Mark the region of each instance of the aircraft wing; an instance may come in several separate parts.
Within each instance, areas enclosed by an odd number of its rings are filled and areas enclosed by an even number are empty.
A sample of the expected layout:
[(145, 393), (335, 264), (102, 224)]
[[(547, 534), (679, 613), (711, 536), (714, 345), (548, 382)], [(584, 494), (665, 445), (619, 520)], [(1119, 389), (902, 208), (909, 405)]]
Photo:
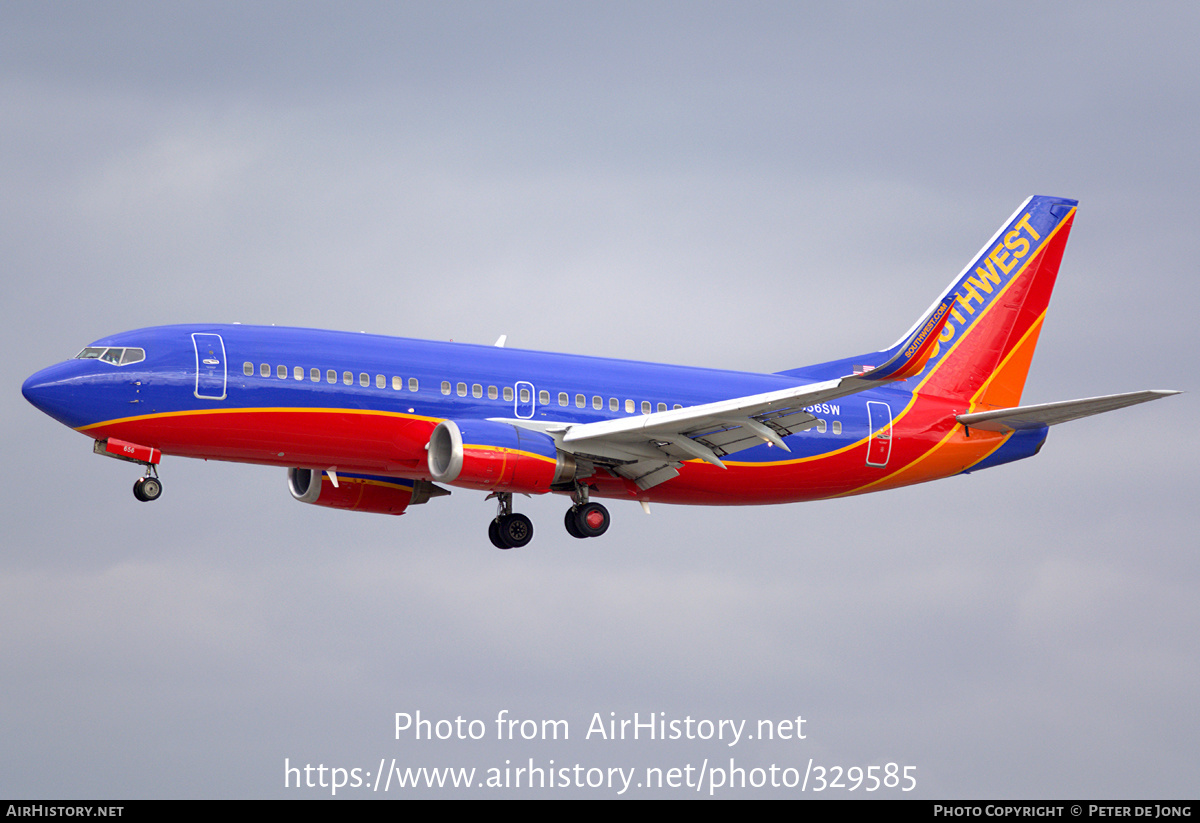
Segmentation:
[(1003, 409), (960, 415), (955, 418), (969, 428), (1001, 432), (1040, 428), (1153, 400), (1180, 393), (1176, 391), (1162, 390), (1148, 390), (1137, 392)]
[(813, 426), (817, 419), (804, 408), (862, 391), (878, 384), (868, 373), (749, 396), (684, 408), (547, 430), (550, 434), (561, 435), (562, 448), (578, 456), (608, 466), (618, 474), (633, 480), (644, 490), (677, 476), (681, 461), (699, 458), (724, 469), (722, 457), (765, 442), (790, 452), (782, 438)]

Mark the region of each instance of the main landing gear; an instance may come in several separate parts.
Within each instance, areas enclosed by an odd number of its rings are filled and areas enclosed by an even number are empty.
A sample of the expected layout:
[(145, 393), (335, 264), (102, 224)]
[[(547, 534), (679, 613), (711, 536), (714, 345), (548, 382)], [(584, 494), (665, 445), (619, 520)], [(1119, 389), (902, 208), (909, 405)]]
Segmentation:
[(564, 523), (567, 532), (574, 537), (582, 539), (602, 536), (607, 530), (611, 521), (608, 510), (602, 504), (589, 502), (589, 488), (586, 484), (576, 481), (571, 496), (573, 506), (565, 512)]
[(583, 505), (572, 506), (565, 514), (564, 524), (568, 533), (577, 538), (584, 538), (599, 537), (607, 531), (611, 521), (610, 515), (605, 507), (598, 503), (587, 503)]
[[(498, 501), (497, 516), (490, 522), (488, 529), (489, 538), (493, 545), (502, 550), (525, 547), (533, 537), (533, 524), (527, 516), (512, 511), (512, 493), (501, 492), (492, 494)], [(598, 537), (606, 532), (611, 522), (608, 510), (602, 504), (589, 502), (587, 487), (578, 483), (572, 495), (573, 506), (565, 513), (564, 524), (568, 533), (577, 538)]]
[(498, 500), (498, 514), (488, 526), (488, 535), (493, 545), (502, 550), (525, 547), (531, 540), (533, 535), (533, 526), (531, 520), (525, 515), (512, 512), (512, 493), (495, 493)]

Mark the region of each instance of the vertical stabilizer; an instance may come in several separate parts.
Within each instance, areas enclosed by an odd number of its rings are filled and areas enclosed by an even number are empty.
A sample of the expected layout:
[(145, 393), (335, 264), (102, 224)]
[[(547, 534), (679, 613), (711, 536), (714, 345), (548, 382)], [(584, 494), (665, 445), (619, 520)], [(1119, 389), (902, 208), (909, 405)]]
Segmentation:
[(972, 406), (1005, 407), (1018, 405), (1056, 278), (1077, 205), (1076, 200), (1039, 196), (1029, 198), (991, 239), (934, 305), (953, 295), (954, 302), (918, 390), (924, 393), (969, 400)]

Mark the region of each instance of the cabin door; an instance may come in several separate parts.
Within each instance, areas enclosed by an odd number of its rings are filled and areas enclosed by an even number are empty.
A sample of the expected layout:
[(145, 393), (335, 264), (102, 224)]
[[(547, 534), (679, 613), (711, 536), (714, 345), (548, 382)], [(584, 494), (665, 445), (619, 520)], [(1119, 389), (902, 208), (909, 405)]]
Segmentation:
[(192, 333), (192, 337), (195, 353), (196, 363), (195, 396), (200, 399), (223, 400), (226, 396), (227, 373), (225, 351), (222, 338), (219, 334), (201, 333)]
[(892, 427), (892, 420), (890, 406), (886, 403), (874, 401), (867, 401), (870, 434), (866, 462), (867, 466), (883, 467), (887, 465), (890, 456)]

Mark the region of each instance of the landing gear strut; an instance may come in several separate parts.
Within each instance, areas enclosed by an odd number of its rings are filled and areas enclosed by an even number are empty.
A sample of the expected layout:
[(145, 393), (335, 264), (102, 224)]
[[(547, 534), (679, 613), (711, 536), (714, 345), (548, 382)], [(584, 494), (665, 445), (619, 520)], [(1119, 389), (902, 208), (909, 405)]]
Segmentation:
[(601, 504), (588, 502), (588, 486), (577, 482), (572, 497), (574, 504), (565, 514), (564, 525), (569, 534), (580, 539), (600, 536), (606, 532), (610, 524), (611, 520), (608, 510)]
[(488, 529), (489, 538), (494, 546), (503, 550), (523, 547), (531, 541), (533, 534), (533, 526), (531, 520), (525, 515), (512, 512), (512, 493), (495, 493), (498, 503), (498, 514), (490, 523)]

